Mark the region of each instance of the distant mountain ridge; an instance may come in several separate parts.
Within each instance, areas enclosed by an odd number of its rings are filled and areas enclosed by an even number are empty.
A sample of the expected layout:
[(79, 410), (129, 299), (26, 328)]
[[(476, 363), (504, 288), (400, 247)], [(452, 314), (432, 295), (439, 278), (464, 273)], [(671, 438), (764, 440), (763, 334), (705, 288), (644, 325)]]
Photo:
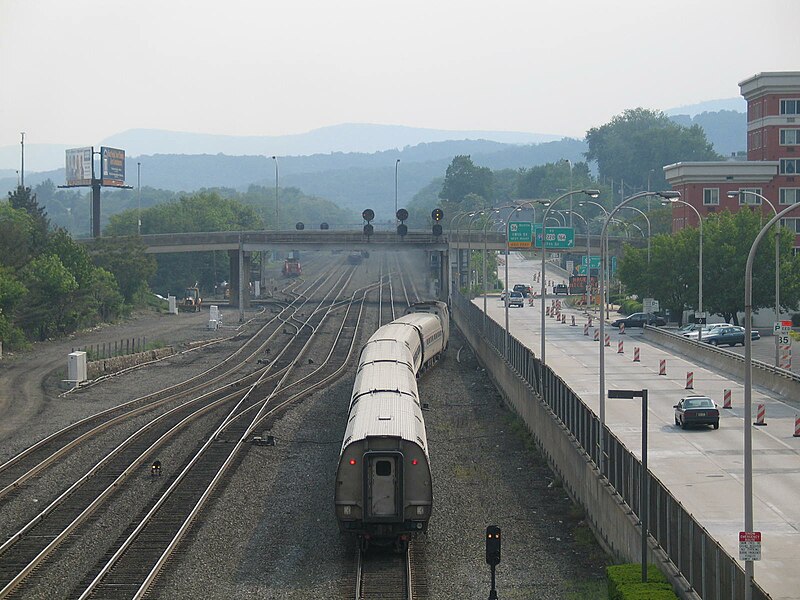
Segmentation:
[[(533, 144), (561, 139), (560, 135), (507, 131), (465, 131), (430, 129), (391, 125), (367, 124), (342, 124), (312, 130), (306, 133), (278, 136), (238, 136), (168, 131), (151, 129), (133, 129), (110, 136), (96, 144), (124, 149), (128, 157), (161, 154), (223, 154), (233, 156), (306, 156), (331, 153), (371, 153), (435, 142), (469, 140), (482, 140), (505, 144)], [(43, 144), (26, 144), (26, 170), (37, 171), (52, 170), (64, 164), (64, 149), (92, 144), (89, 142), (72, 146)], [(20, 162), (20, 148), (17, 144), (0, 148), (0, 169), (18, 169)]]
[[(512, 131), (454, 130), (429, 129), (395, 125), (349, 123), (315, 129), (304, 133), (278, 136), (238, 136), (168, 131), (151, 129), (134, 129), (118, 133), (99, 141), (84, 140), (68, 145), (62, 144), (26, 143), (26, 171), (48, 171), (64, 167), (64, 149), (95, 144), (123, 148), (129, 158), (148, 155), (167, 154), (224, 154), (232, 156), (275, 156), (283, 157), (338, 153), (373, 153), (445, 141), (481, 140), (503, 144), (530, 145), (563, 139), (564, 135)], [(702, 113), (729, 110), (745, 113), (746, 105), (742, 97), (708, 101), (666, 110), (666, 115), (693, 118)], [(0, 169), (15, 172), (20, 168), (20, 144), (16, 144), (0, 147)], [(720, 153), (727, 153), (728, 149), (720, 149)], [(29, 135), (28, 140), (36, 139)]]

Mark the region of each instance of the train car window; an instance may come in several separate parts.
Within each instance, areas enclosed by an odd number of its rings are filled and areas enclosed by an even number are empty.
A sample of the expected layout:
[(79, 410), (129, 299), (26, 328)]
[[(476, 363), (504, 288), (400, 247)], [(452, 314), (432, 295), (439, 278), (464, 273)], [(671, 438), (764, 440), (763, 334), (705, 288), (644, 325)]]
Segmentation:
[(378, 461), (376, 464), (376, 475), (381, 476), (391, 476), (391, 461)]

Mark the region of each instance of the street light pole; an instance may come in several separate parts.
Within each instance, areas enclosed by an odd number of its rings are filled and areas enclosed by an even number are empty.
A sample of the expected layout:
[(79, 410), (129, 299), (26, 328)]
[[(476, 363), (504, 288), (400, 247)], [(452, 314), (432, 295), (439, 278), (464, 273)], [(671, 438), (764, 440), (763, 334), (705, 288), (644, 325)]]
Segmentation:
[[(775, 322), (780, 321), (780, 228), (779, 223), (775, 229), (776, 238), (775, 241)], [(777, 216), (778, 212), (774, 204), (764, 196), (758, 193), (748, 190), (738, 190), (727, 194), (729, 198), (733, 198), (740, 194), (750, 194), (755, 196), (766, 202)], [(778, 367), (780, 362), (779, 358), (779, 347), (776, 337), (775, 350), (775, 366)]]
[(272, 158), (275, 162), (275, 226), (276, 232), (279, 228), (279, 209), (278, 186), (279, 178), (278, 161), (277, 156), (272, 156)]
[[(605, 382), (605, 353), (604, 349), (605, 339), (605, 311), (601, 308), (605, 306), (605, 277), (601, 275), (599, 285), (600, 303), (601, 307), (599, 319), (600, 357), (599, 371), (600, 387), (600, 423), (599, 427), (600, 463), (600, 474), (605, 477), (604, 435), (605, 421), (605, 399), (606, 395)], [(600, 240), (601, 256), (601, 267), (605, 266), (607, 251), (607, 228), (613, 217), (621, 208), (640, 198), (653, 195), (668, 199), (680, 197), (679, 191), (648, 192), (644, 191), (635, 194), (624, 200), (609, 212), (602, 227)]]
[(546, 348), (545, 344), (546, 326), (545, 314), (546, 310), (546, 292), (545, 288), (546, 278), (546, 221), (550, 211), (563, 198), (570, 197), (575, 194), (583, 194), (587, 195), (591, 198), (595, 198), (599, 197), (599, 190), (592, 189), (584, 190), (570, 191), (563, 194), (550, 203), (546, 208), (542, 220), (542, 238), (541, 249), (542, 253), (541, 270), (541, 337), (540, 360), (542, 365), (546, 364)]
[[(686, 205), (694, 211), (698, 218), (699, 228), (699, 263), (698, 296), (698, 311), (703, 319), (703, 306), (702, 302), (703, 298), (703, 220), (699, 212), (694, 206), (687, 202), (676, 198), (670, 198), (669, 202), (674, 203), (678, 203)], [(698, 329), (698, 341), (702, 341), (702, 322), (701, 325)]]
[(24, 142), (25, 132), (21, 132), (21, 169), (20, 174), (21, 180), (20, 187), (24, 188)]
[(472, 267), (471, 263), (472, 253), (472, 247), (471, 243), (472, 239), (471, 230), (473, 221), (484, 214), (484, 211), (478, 211), (472, 215), (468, 222), (468, 231), (469, 235), (468, 242), (468, 276), (467, 281), (468, 285), (467, 290), (467, 297), (471, 299), (472, 297)]
[(475, 213), (467, 212), (456, 214), (451, 221), (450, 227), (451, 233), (452, 231), (453, 222), (457, 220), (458, 222), (458, 226), (456, 230), (456, 237), (458, 241), (457, 254), (458, 289), (460, 289), (461, 283), (461, 261), (460, 257), (461, 245), (460, 222), (463, 217), (467, 216), (472, 217)]
[[(644, 212), (637, 208), (632, 206), (623, 207), (635, 211), (642, 215), (646, 221), (648, 234), (647, 235), (647, 261), (649, 266), (651, 259), (651, 223), (645, 212)], [(648, 193), (649, 191), (649, 184), (648, 186)], [(649, 195), (648, 198), (649, 201)]]
[(398, 209), (398, 167), (400, 160), (398, 157), (395, 164), (395, 207), (394, 205), (395, 211), (395, 216), (397, 215)]
[[(756, 237), (751, 247), (746, 264), (745, 277), (745, 367), (744, 390), (744, 527), (746, 532), (753, 532), (753, 491), (752, 468), (752, 426), (750, 422), (752, 417), (752, 269), (758, 245), (768, 230), (788, 213), (800, 206), (800, 204), (793, 204), (775, 215), (761, 230)], [(745, 600), (752, 600), (752, 587), (754, 571), (753, 561), (747, 560), (745, 564)]]
[(141, 235), (141, 179), (140, 175), (141, 169), (141, 163), (137, 161), (137, 194), (138, 198), (137, 223), (137, 235)]

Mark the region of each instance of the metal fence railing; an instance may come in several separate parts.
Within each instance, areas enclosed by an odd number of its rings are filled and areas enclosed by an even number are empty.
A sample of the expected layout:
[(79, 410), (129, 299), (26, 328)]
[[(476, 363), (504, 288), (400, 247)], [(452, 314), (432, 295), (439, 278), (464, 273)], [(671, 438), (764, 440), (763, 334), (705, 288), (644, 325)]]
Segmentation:
[[(651, 472), (646, 479), (649, 490), (648, 529), (652, 537), (703, 600), (744, 600), (745, 572), (739, 564), (681, 504)], [(600, 420), (560, 377), (535, 357), (534, 353), (492, 320), (487, 318), (481, 310), (457, 291), (452, 297), (454, 319), (460, 328), (468, 328), (482, 337), (485, 343), (501, 356), (512, 371), (529, 384), (536, 396), (532, 400), (546, 403), (598, 469), (600, 465)], [(619, 440), (609, 428), (605, 427), (603, 436), (604, 474), (610, 484), (631, 511), (641, 520), (640, 487), (642, 483), (640, 460)], [(752, 600), (769, 600), (770, 596), (754, 582)]]

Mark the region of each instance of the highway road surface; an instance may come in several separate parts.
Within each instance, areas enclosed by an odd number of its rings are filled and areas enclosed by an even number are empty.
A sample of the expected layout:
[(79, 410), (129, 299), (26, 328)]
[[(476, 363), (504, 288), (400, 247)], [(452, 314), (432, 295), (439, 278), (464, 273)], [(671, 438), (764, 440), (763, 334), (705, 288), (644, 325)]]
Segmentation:
[[(738, 555), (738, 533), (744, 530), (743, 425), (756, 419), (743, 416), (743, 382), (698, 365), (646, 341), (640, 329), (626, 331), (624, 335), (607, 325), (606, 332), (611, 334), (611, 346), (605, 348), (606, 387), (614, 389), (649, 389), (648, 462), (651, 471), (735, 559)], [(755, 579), (776, 600), (800, 599), (800, 437), (793, 437), (795, 418), (800, 411), (800, 399), (788, 399), (759, 388), (753, 388), (753, 411), (760, 403), (766, 404), (766, 426), (753, 428), (754, 530), (762, 532), (762, 560), (755, 562)], [(583, 333), (583, 325), (587, 320), (582, 311), (567, 309), (567, 325), (546, 318), (547, 365), (554, 369), (595, 413), (599, 415), (599, 343)], [(641, 457), (641, 410), (639, 400), (606, 400), (606, 423), (629, 449)], [(674, 406), (682, 396), (693, 393), (709, 396), (720, 405), (720, 429), (705, 428), (682, 430), (674, 424)], [(511, 334), (539, 355), (540, 348), (541, 301), (537, 299), (532, 306), (508, 309)], [(509, 283), (531, 283), (542, 263), (511, 254), (509, 264)], [(503, 327), (505, 322), (504, 307), (496, 296), (487, 299), (487, 314)], [(723, 389), (732, 389), (733, 409), (722, 410)], [(641, 363), (632, 362), (634, 346), (640, 346)], [(692, 371), (694, 390), (686, 390), (686, 375)], [(659, 376), (659, 360), (666, 360), (666, 376)], [(772, 351), (771, 338), (754, 342), (754, 347), (761, 343)], [(548, 270), (548, 279), (565, 280)], [(623, 354), (618, 352), (619, 339), (624, 340)], [(570, 326), (572, 313), (576, 316), (577, 327)], [(482, 310), (483, 297), (473, 301)]]

